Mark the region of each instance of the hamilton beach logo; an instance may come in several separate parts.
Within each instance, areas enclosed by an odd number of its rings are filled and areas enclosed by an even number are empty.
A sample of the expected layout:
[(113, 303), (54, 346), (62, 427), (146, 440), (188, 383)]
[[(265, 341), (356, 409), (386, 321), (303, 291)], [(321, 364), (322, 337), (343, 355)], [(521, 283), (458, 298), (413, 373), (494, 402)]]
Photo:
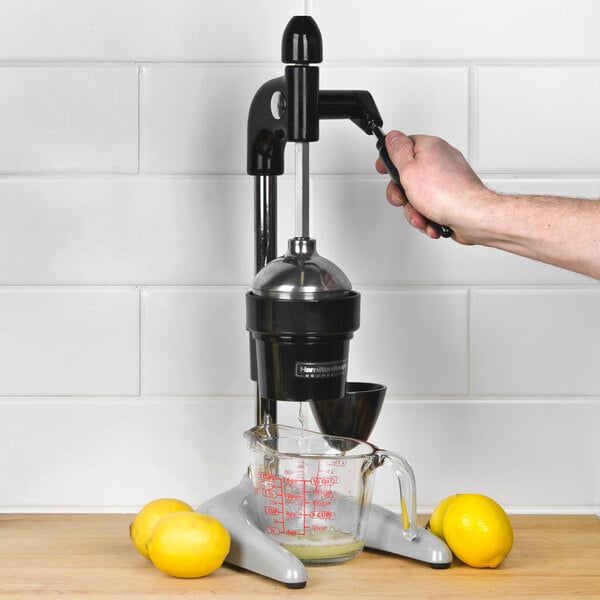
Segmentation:
[(344, 374), (347, 369), (347, 360), (341, 360), (339, 361), (316, 363), (303, 363), (297, 362), (295, 366), (295, 376), (301, 378), (317, 379), (338, 377)]

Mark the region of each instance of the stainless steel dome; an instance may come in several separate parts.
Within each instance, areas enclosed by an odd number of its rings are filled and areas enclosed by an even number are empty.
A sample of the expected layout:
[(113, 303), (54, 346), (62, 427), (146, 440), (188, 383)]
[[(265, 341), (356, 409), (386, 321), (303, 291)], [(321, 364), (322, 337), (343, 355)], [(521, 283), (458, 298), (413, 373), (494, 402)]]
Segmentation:
[(251, 287), (252, 293), (260, 296), (287, 299), (314, 299), (347, 295), (351, 290), (351, 284), (347, 276), (335, 264), (319, 255), (316, 250), (316, 239), (301, 237), (296, 237), (289, 240), (287, 252), (282, 256), (268, 263), (256, 276)]

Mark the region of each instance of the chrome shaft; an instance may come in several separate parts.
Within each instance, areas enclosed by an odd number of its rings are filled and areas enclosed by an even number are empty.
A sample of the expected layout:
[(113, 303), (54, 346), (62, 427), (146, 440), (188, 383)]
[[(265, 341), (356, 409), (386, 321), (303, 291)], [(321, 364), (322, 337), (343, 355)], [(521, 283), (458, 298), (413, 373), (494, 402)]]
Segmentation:
[(295, 236), (305, 238), (309, 237), (309, 142), (295, 142)]

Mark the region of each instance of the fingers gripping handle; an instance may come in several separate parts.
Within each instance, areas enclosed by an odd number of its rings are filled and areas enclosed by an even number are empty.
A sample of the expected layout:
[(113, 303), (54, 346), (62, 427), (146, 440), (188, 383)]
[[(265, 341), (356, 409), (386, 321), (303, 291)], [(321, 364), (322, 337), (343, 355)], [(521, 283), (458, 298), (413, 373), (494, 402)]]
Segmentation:
[[(385, 135), (380, 127), (376, 127), (372, 130), (377, 138), (376, 146), (379, 152), (381, 159), (385, 166), (388, 173), (394, 182), (403, 193), (407, 196), (401, 183), (398, 171), (392, 161), (387, 150), (385, 142)], [(444, 225), (441, 225), (428, 219), (427, 223), (435, 229), (442, 237), (446, 238), (451, 237), (454, 233), (452, 229)]]

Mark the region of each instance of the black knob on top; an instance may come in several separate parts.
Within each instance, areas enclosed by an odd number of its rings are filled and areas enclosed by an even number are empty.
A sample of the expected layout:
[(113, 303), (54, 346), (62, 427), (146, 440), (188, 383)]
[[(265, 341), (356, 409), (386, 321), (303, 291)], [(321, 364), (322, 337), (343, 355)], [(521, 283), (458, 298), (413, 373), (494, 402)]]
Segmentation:
[(282, 40), (282, 62), (288, 64), (300, 64), (319, 63), (323, 60), (322, 37), (318, 26), (312, 17), (308, 16), (294, 16), (289, 22), (284, 32)]

